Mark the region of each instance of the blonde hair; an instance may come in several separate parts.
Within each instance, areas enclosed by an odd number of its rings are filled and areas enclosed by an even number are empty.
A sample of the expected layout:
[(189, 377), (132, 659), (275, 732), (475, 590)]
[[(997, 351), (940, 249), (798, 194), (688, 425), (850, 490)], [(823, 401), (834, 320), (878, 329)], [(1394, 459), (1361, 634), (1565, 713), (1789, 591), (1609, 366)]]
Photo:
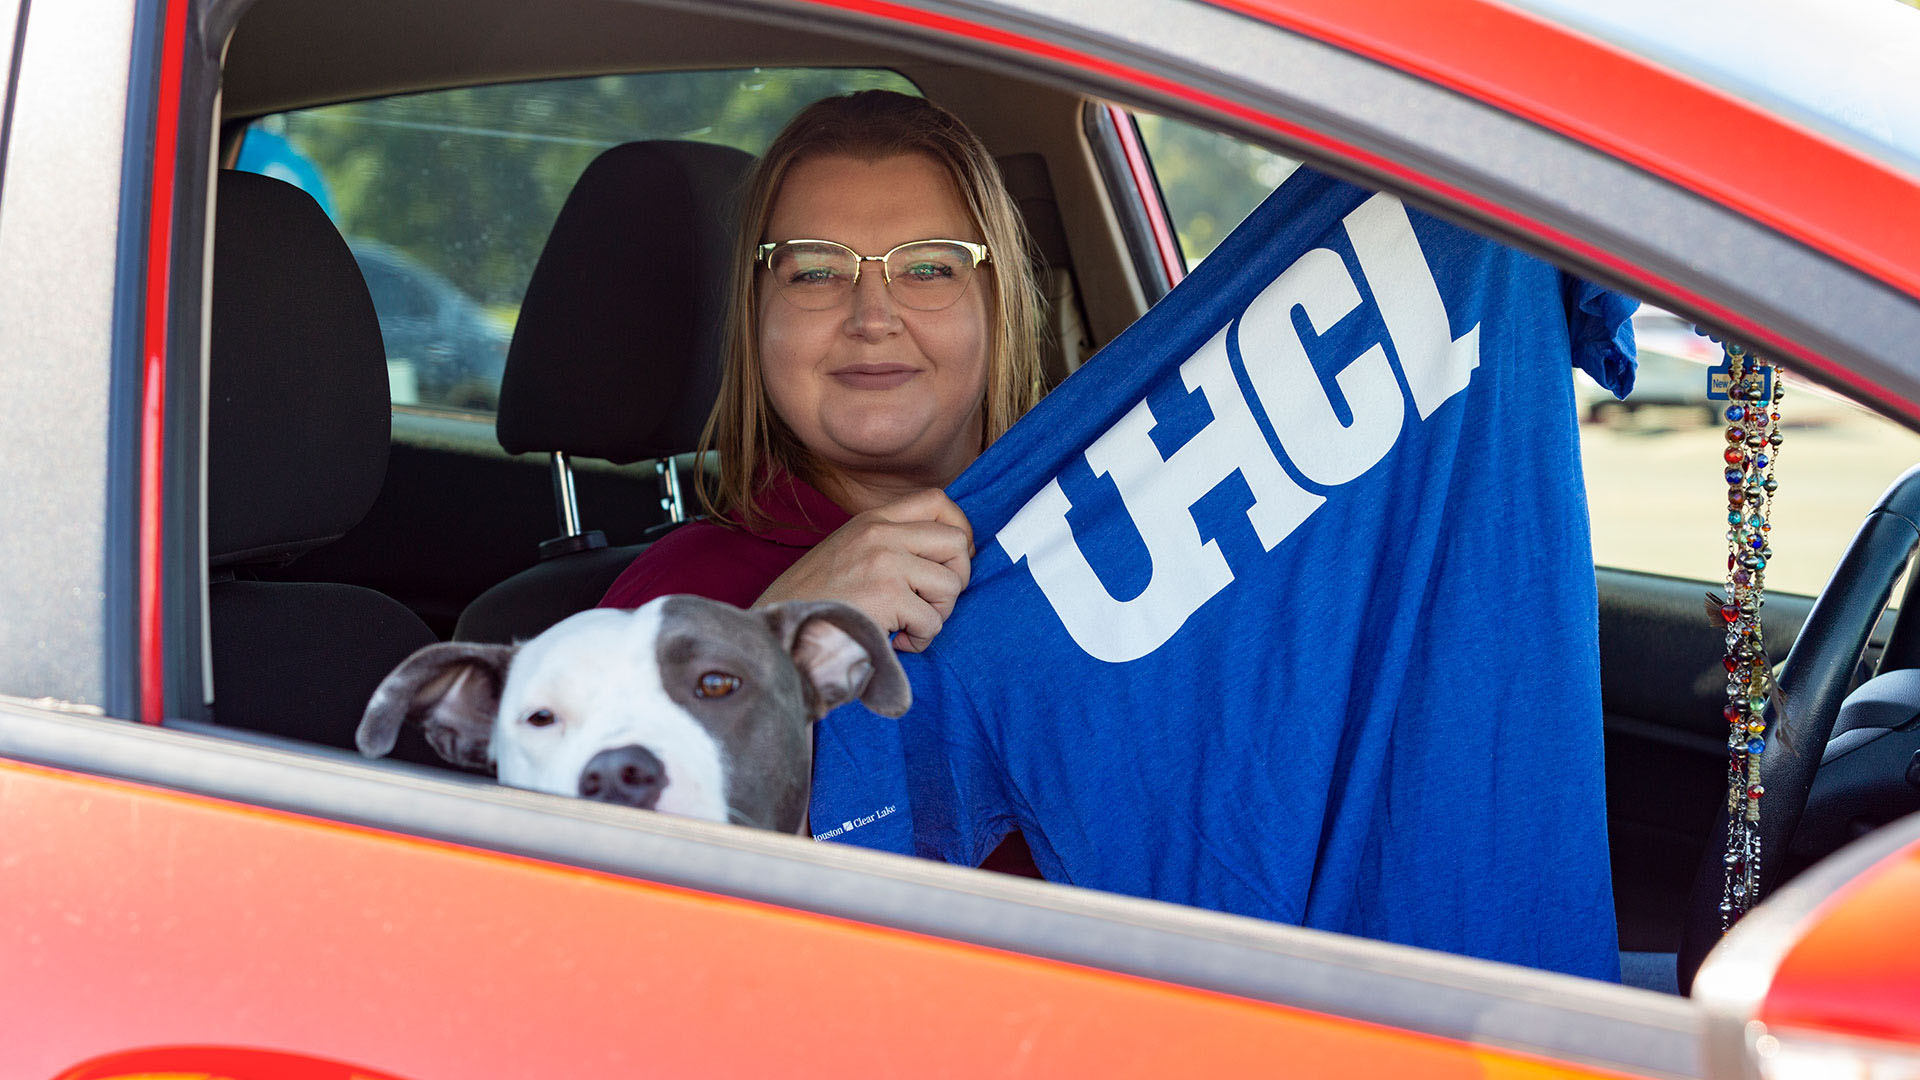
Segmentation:
[(992, 283), (988, 316), (991, 328), (987, 367), (982, 450), (1038, 401), (1043, 391), (1039, 344), (1043, 305), (1034, 279), (1026, 228), (994, 160), (980, 140), (949, 111), (921, 98), (889, 91), (871, 90), (821, 100), (807, 107), (783, 129), (749, 175), (741, 204), (741, 220), (730, 268), (728, 324), (724, 341), (722, 383), (698, 445), (701, 458), (718, 453), (719, 478), (713, 482), (704, 469), (696, 470), (696, 493), (711, 520), (760, 528), (771, 524), (753, 505), (761, 484), (776, 470), (818, 485), (823, 468), (772, 410), (761, 374), (754, 254), (787, 174), (800, 160), (829, 155), (849, 155), (871, 160), (918, 153), (938, 162), (953, 179), (991, 252), (990, 273), (975, 279)]

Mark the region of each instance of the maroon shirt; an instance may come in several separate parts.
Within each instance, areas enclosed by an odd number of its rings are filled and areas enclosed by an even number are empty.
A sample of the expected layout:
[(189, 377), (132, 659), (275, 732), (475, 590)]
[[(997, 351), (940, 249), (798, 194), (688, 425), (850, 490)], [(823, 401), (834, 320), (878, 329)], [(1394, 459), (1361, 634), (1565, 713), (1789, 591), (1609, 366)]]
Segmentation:
[(599, 607), (634, 608), (665, 594), (692, 594), (744, 607), (750, 606), (774, 580), (821, 540), (851, 519), (851, 515), (807, 483), (782, 475), (768, 484), (755, 499), (755, 507), (775, 524), (761, 530), (725, 527), (703, 519), (680, 527), (655, 542), (625, 569), (600, 602)]

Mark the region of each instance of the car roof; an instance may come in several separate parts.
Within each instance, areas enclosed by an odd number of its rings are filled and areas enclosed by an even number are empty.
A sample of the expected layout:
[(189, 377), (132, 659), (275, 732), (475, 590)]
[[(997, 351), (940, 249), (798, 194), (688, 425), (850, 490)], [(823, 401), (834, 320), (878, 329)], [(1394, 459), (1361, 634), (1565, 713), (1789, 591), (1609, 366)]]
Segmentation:
[(1603, 5), (1584, 0), (1513, 0), (1531, 12), (1588, 33), (1782, 115), (1907, 172), (1920, 177), (1920, 51), (1920, 10), (1892, 0), (1616, 0)]

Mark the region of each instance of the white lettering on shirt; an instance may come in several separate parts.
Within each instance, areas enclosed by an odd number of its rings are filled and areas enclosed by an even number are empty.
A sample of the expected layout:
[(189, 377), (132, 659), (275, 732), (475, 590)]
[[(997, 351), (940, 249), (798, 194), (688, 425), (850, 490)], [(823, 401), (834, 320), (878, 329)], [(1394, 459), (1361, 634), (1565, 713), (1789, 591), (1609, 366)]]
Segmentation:
[(1070, 502), (1054, 479), (1020, 510), (996, 537), (1013, 561), (1028, 559), (1029, 569), (1077, 644), (1092, 657), (1118, 663), (1147, 655), (1166, 641), (1198, 607), (1234, 578), (1215, 541), (1202, 542), (1190, 505), (1237, 471), (1244, 477), (1256, 500), (1246, 513), (1264, 547), (1270, 551), (1325, 501), (1292, 481), (1269, 451), (1230, 368), (1224, 328), (1180, 366), (1184, 385), (1203, 394), (1214, 418), (1169, 457), (1162, 458), (1149, 434), (1156, 422), (1146, 401), (1141, 401), (1089, 447), (1085, 457), (1096, 476), (1111, 476), (1150, 557), (1153, 572), (1145, 589), (1131, 600), (1116, 600), (1096, 576), (1066, 524)]
[(1356, 478), (1386, 455), (1398, 438), (1406, 411), (1403, 395), (1383, 347), (1375, 344), (1334, 377), (1354, 417), (1343, 426), (1325, 392), (1313, 392), (1321, 383), (1303, 344), (1293, 329), (1291, 311), (1301, 306), (1315, 332), (1323, 334), (1361, 303), (1361, 296), (1341, 257), (1331, 249), (1319, 248), (1305, 253), (1251, 303), (1239, 320), (1239, 344), (1252, 387), (1266, 409), (1283, 449), (1304, 477), (1323, 486), (1337, 486)]
[(1421, 252), (1404, 206), (1396, 199), (1376, 194), (1343, 219), (1363, 272), (1374, 291), (1377, 305), (1398, 353), (1420, 418), (1427, 420), (1440, 405), (1467, 386), (1472, 373), (1479, 365), (1479, 327), (1477, 323), (1458, 339), (1451, 338), (1448, 317), (1431, 270)]
[[(1110, 476), (1150, 559), (1150, 576), (1138, 596), (1114, 598), (1083, 554), (1066, 517), (1072, 506), (1056, 477), (1017, 512), (996, 538), (1015, 564), (1025, 560), (1034, 580), (1078, 646), (1097, 659), (1119, 664), (1151, 654), (1173, 636), (1194, 612), (1234, 581), (1234, 572), (1213, 540), (1202, 541), (1191, 507), (1237, 472), (1255, 496), (1246, 516), (1266, 551), (1271, 551), (1325, 502), (1293, 481), (1271, 451), (1233, 374), (1226, 349), (1230, 322), (1179, 367), (1185, 387), (1203, 395), (1213, 418), (1184, 444), (1164, 458), (1149, 435), (1157, 421), (1144, 399), (1090, 445), (1084, 456), (1096, 477)], [(1292, 309), (1300, 306), (1316, 334), (1323, 333), (1363, 302), (1358, 287), (1338, 253), (1322, 247), (1305, 253), (1256, 297), (1237, 321), (1237, 340), (1250, 382), (1287, 455), (1302, 475), (1322, 486), (1338, 486), (1359, 477), (1391, 451), (1404, 426), (1406, 403), (1383, 345), (1373, 344), (1333, 377), (1353, 418), (1343, 425), (1292, 324)], [(1436, 282), (1400, 201), (1376, 194), (1343, 219), (1421, 419), (1464, 389), (1478, 365), (1478, 324), (1454, 340)]]

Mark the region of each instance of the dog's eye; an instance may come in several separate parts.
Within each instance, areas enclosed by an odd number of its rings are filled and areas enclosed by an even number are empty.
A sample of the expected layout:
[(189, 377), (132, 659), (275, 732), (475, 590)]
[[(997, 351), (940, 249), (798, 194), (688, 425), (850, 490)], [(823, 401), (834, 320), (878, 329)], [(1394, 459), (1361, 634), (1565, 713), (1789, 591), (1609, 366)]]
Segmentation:
[(738, 688), (741, 680), (735, 676), (719, 672), (708, 672), (700, 676), (695, 689), (696, 696), (710, 699), (728, 696)]
[(542, 728), (552, 725), (556, 720), (554, 713), (547, 709), (540, 709), (531, 713), (525, 718), (525, 722), (532, 727)]

